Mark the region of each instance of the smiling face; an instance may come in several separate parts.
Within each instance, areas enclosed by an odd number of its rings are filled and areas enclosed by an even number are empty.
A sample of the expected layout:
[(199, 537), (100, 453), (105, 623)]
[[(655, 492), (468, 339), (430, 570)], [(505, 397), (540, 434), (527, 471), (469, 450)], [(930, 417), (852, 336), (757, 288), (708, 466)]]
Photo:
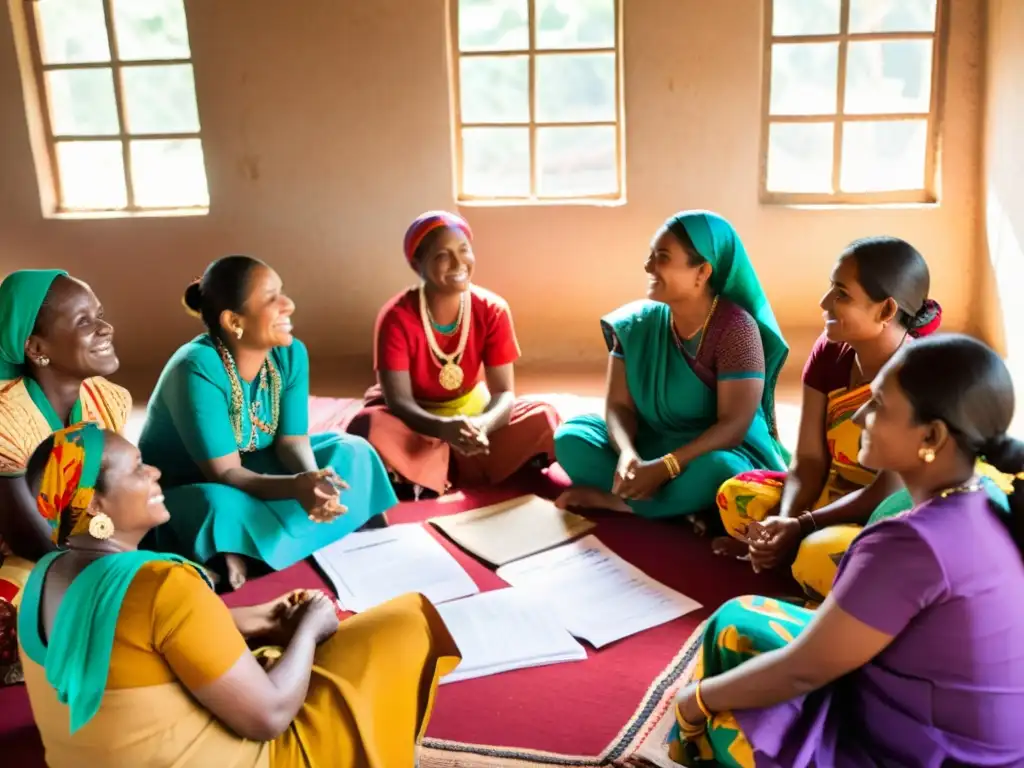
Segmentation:
[(899, 385), (898, 379), (899, 363), (895, 361), (880, 372), (872, 384), (872, 398), (854, 416), (855, 422), (863, 427), (858, 461), (861, 465), (878, 471), (887, 470), (899, 473), (911, 472), (921, 467), (920, 449), (929, 446), (930, 425), (918, 423), (911, 403)]
[(420, 274), (427, 286), (440, 293), (457, 293), (465, 291), (470, 287), (475, 268), (475, 257), (469, 239), (463, 231), (457, 228), (445, 227), (430, 233), (417, 251), (417, 264)]
[(116, 372), (119, 366), (113, 343), (113, 328), (103, 317), (103, 307), (88, 285), (76, 279), (61, 276), (54, 280), (37, 320), (35, 331), (26, 343), (26, 356), (31, 365), (38, 367), (41, 360), (47, 360), (50, 369), (76, 379), (84, 379), (94, 376), (108, 376)]
[(294, 339), (291, 319), (295, 309), (295, 303), (284, 294), (282, 280), (274, 270), (264, 264), (258, 264), (248, 273), (248, 289), (242, 313), (224, 312), (221, 321), (230, 338), (235, 335), (235, 328), (241, 328), (243, 332), (240, 344), (248, 348), (264, 350), (291, 344)]
[(827, 338), (834, 342), (857, 343), (877, 338), (894, 318), (896, 311), (895, 303), (890, 299), (879, 302), (873, 301), (859, 282), (857, 262), (854, 258), (844, 257), (839, 260), (832, 272), (830, 289), (820, 301)]
[(647, 297), (651, 300), (668, 304), (679, 303), (696, 299), (707, 290), (707, 282), (712, 273), (711, 265), (703, 260), (695, 266), (692, 262), (696, 260), (667, 228), (662, 228), (656, 235), (650, 246), (650, 252), (645, 265), (645, 270), (648, 276)]
[(113, 523), (115, 531), (121, 533), (123, 537), (140, 538), (151, 529), (168, 521), (170, 517), (159, 482), (161, 474), (159, 470), (143, 463), (139, 450), (120, 435), (110, 431), (105, 431), (101, 475), (93, 505), (96, 511), (107, 514)]

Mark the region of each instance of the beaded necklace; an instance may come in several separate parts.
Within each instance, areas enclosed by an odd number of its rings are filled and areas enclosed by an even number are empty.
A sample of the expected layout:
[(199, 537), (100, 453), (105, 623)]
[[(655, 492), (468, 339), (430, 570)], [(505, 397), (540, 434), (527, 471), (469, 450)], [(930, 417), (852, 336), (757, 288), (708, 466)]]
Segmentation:
[[(245, 408), (246, 399), (236, 364), (229, 350), (220, 340), (215, 339), (215, 343), (228, 376), (231, 388), (231, 399), (229, 407), (229, 414), (236, 444), (240, 452), (245, 453), (254, 452), (257, 448), (257, 430), (272, 436), (276, 435), (280, 414), (281, 382), (280, 374), (269, 355), (260, 368), (256, 396), (249, 405), (248, 411), (251, 424), (248, 443), (243, 446), (242, 435), (243, 412)], [(259, 414), (262, 404), (259, 399), (259, 394), (269, 389), (271, 414), (269, 422), (264, 421)]]

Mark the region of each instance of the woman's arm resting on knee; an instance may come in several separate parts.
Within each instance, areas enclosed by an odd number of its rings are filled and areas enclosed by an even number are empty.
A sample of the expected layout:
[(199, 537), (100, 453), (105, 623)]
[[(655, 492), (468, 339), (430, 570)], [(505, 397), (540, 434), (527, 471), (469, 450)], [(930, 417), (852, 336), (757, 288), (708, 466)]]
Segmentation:
[(508, 424), (512, 408), (515, 401), (515, 388), (514, 365), (510, 363), (503, 365), (485, 368), (486, 381), (490, 395), (490, 400), (484, 412), (478, 416), (471, 419), (484, 434), (490, 434)]
[(830, 463), (826, 434), (827, 396), (821, 392), (805, 385), (803, 389), (800, 424), (797, 447), (783, 489), (778, 514), (782, 517), (794, 517), (812, 508), (822, 491), (827, 480)]
[(379, 375), (380, 383), (386, 403), (390, 411), (413, 431), (429, 437), (440, 438), (448, 419), (429, 413), (417, 403), (413, 395), (411, 379), (409, 371), (396, 371), (380, 370)]
[(634, 443), (638, 424), (635, 404), (629, 390), (624, 359), (612, 353), (609, 357), (606, 391), (605, 415), (610, 441), (620, 454), (625, 453), (636, 455)]
[(717, 382), (717, 419), (715, 424), (689, 443), (672, 452), (682, 468), (695, 459), (709, 452), (737, 447), (743, 442), (760, 405), (764, 386), (763, 378), (748, 378), (722, 381)]
[(886, 499), (902, 487), (902, 482), (896, 474), (888, 471), (879, 473), (868, 486), (854, 491), (810, 514), (817, 529), (834, 525), (851, 523), (861, 525), (865, 525), (877, 507)]
[(287, 470), (298, 474), (306, 472), (313, 472), (319, 469), (308, 434), (300, 436), (278, 436), (274, 444), (275, 454)]

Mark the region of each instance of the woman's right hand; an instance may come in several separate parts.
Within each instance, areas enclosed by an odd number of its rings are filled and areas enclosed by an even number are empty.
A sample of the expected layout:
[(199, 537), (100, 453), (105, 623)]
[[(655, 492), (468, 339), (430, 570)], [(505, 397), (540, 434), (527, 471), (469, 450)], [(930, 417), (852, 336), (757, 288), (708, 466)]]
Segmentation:
[(632, 478), (629, 476), (634, 475), (642, 462), (638, 455), (634, 451), (628, 450), (623, 450), (620, 453), (611, 491), (613, 495), (620, 496), (624, 485), (628, 483)]
[(749, 550), (752, 567), (758, 572), (772, 569), (791, 559), (791, 555), (799, 545), (802, 539), (802, 532), (799, 519), (791, 517), (770, 516), (761, 523), (757, 538), (751, 536), (749, 540)]
[(489, 442), (486, 435), (470, 420), (464, 417), (455, 417), (445, 421), (440, 431), (439, 438), (450, 445), (452, 449), (465, 456), (471, 456), (489, 453)]
[(349, 487), (330, 467), (301, 473), (295, 476), (295, 489), (294, 496), (306, 511), (311, 520), (330, 521), (347, 511), (346, 507), (340, 503), (340, 491)]
[(340, 623), (333, 599), (323, 592), (319, 591), (308, 591), (309, 598), (298, 607), (298, 631), (307, 630), (313, 634), (317, 646), (329, 638), (337, 631)]

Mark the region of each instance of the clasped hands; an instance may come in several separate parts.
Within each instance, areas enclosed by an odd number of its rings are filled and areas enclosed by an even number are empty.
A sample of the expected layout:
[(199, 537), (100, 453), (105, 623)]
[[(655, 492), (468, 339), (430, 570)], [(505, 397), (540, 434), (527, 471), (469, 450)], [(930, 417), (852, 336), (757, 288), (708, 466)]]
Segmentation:
[(612, 494), (626, 500), (644, 500), (652, 498), (662, 486), (672, 478), (665, 461), (658, 459), (647, 461), (641, 460), (638, 455), (630, 451), (621, 451), (613, 482)]
[(232, 609), (232, 613), (236, 626), (244, 637), (255, 644), (286, 647), (302, 622), (310, 624), (318, 645), (337, 631), (339, 623), (338, 610), (334, 600), (327, 594), (318, 590), (303, 590), (299, 589), (288, 593), (265, 603)]
[(746, 537), (751, 565), (755, 572), (772, 569), (788, 561), (791, 555), (802, 539), (801, 521), (796, 517), (783, 517), (774, 515), (765, 518), (762, 522), (753, 522), (747, 527)]
[(472, 418), (462, 417), (455, 417), (445, 421), (439, 435), (440, 439), (447, 443), (458, 453), (464, 456), (489, 455), (489, 440), (485, 429), (479, 421)]
[(349, 488), (348, 484), (337, 475), (333, 468), (327, 468), (304, 472), (295, 476), (296, 488), (295, 496), (306, 511), (309, 519), (314, 522), (329, 522), (348, 511), (340, 501), (340, 492)]

